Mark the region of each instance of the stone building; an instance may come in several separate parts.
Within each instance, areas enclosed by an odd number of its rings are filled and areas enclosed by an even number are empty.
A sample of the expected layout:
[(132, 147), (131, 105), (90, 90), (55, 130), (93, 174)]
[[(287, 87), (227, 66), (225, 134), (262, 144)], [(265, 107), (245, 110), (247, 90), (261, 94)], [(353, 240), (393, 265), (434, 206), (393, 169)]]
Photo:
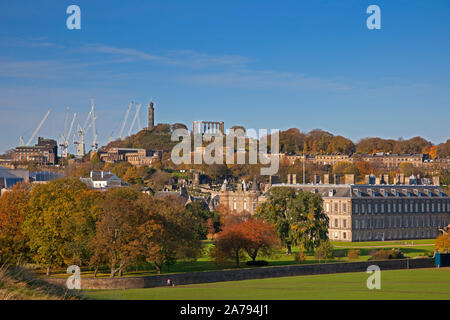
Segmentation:
[(401, 154), (379, 153), (375, 153), (377, 154), (369, 155), (365, 154), (361, 155), (356, 154), (351, 156), (350, 160), (354, 162), (361, 161), (365, 161), (371, 163), (377, 167), (389, 169), (393, 169), (398, 168), (401, 163), (409, 163), (416, 167), (422, 167), (425, 159), (426, 159), (426, 155), (422, 154)]
[(88, 187), (99, 190), (106, 190), (112, 188), (117, 188), (128, 185), (120, 179), (120, 178), (113, 174), (109, 171), (91, 171), (89, 178), (80, 178), (81, 181), (85, 183)]
[(223, 184), (219, 193), (219, 204), (226, 206), (230, 210), (234, 210), (238, 212), (246, 211), (252, 214), (254, 214), (258, 204), (265, 200), (260, 191), (257, 183), (255, 182), (252, 183), (251, 188), (249, 188), (244, 180), (238, 184), (237, 190), (232, 190), (228, 183), (226, 179)]
[(224, 122), (210, 121), (194, 121), (193, 124), (193, 133), (196, 134), (213, 134), (219, 132), (223, 135), (224, 133)]
[(144, 149), (130, 148), (111, 148), (106, 151), (99, 154), (100, 158), (103, 162), (114, 163), (124, 161), (128, 162), (133, 165), (140, 166), (151, 166), (154, 162), (162, 158), (162, 153), (158, 151), (148, 150)]
[(57, 149), (57, 142), (52, 139), (45, 139), (39, 136), (38, 143), (34, 146), (20, 146), (15, 148), (13, 152), (13, 162), (31, 162), (42, 165), (54, 165), (58, 163)]
[[(318, 194), (322, 197), (324, 212), (329, 216), (329, 236), (331, 240), (346, 241), (362, 241), (434, 238), (439, 234), (438, 230), (450, 222), (450, 198), (438, 184), (438, 180), (434, 180), (436, 185), (419, 185), (409, 180), (410, 184), (378, 184), (372, 179), (369, 184), (355, 184), (353, 175), (345, 175), (345, 184), (299, 184), (295, 183), (285, 184), (272, 184), (269, 189), (276, 187), (289, 187)], [(244, 185), (236, 191), (227, 191), (223, 190), (220, 194), (220, 203), (238, 211), (246, 210), (253, 214), (258, 204), (266, 200), (265, 195), (258, 190), (251, 191), (245, 189)], [(295, 182), (295, 178), (291, 177), (289, 182)], [(335, 177), (335, 181), (341, 181)]]

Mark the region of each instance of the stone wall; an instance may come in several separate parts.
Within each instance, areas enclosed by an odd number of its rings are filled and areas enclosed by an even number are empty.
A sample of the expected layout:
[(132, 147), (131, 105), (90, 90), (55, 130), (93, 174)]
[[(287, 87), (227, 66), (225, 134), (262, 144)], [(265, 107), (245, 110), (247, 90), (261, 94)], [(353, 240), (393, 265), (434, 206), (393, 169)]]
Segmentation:
[[(176, 285), (180, 285), (231, 281), (281, 277), (335, 273), (354, 272), (366, 272), (368, 265), (376, 265), (380, 267), (381, 271), (386, 270), (414, 268), (430, 268), (434, 267), (434, 259), (430, 258), (424, 258), (422, 259), (408, 259), (390, 260), (359, 262), (349, 262), (322, 264), (300, 265), (273, 267), (267, 267), (226, 270), (198, 272), (190, 273), (168, 274), (134, 278), (130, 277), (124, 278), (82, 278), (81, 283), (82, 289), (119, 289), (146, 288), (166, 286), (168, 278), (172, 279)], [(55, 285), (66, 286), (66, 279), (47, 278), (46, 281)]]

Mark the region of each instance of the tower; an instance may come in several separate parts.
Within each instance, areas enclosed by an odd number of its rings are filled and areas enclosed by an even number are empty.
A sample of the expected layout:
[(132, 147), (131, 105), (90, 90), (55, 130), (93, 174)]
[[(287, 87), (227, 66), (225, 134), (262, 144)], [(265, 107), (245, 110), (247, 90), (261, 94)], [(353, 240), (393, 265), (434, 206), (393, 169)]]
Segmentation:
[(148, 125), (148, 129), (150, 130), (154, 128), (154, 111), (153, 102), (151, 101), (149, 105), (149, 110)]

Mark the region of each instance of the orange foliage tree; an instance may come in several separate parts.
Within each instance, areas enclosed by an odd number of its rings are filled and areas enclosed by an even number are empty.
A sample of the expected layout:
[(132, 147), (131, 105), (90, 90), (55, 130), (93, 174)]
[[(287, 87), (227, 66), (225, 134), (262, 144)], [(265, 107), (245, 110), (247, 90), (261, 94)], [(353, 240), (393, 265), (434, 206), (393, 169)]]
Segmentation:
[(273, 249), (280, 246), (280, 241), (277, 236), (274, 226), (262, 220), (256, 219), (244, 213), (243, 215), (235, 214), (230, 214), (225, 217), (223, 221), (224, 227), (222, 231), (217, 234), (216, 241), (211, 254), (217, 262), (222, 262), (230, 258), (234, 260), (238, 267), (240, 262), (245, 256), (245, 252), (254, 262), (259, 254), (269, 256)]
[(443, 253), (448, 253), (450, 248), (450, 235), (448, 234), (442, 234), (436, 238), (434, 246), (437, 251)]
[(29, 249), (27, 244), (28, 238), (22, 231), (22, 225), (24, 218), (24, 207), (28, 200), (30, 189), (30, 185), (28, 184), (19, 183), (0, 197), (0, 264), (7, 263), (17, 264), (24, 261), (28, 257)]

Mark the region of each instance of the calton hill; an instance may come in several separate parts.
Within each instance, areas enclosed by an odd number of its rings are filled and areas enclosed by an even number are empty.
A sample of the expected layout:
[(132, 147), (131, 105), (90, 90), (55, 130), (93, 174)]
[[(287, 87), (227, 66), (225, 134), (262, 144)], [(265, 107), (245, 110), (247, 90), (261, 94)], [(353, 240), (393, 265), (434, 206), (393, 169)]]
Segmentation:
[[(59, 169), (66, 177), (41, 184), (19, 183), (0, 197), (0, 263), (7, 268), (19, 267), (28, 269), (38, 277), (67, 277), (66, 268), (71, 265), (81, 266), (82, 277), (130, 277), (225, 269), (339, 262), (431, 257), (436, 252), (448, 252), (450, 245), (448, 234), (444, 234), (435, 239), (373, 242), (347, 242), (331, 241), (328, 234), (329, 218), (324, 212), (323, 200), (319, 194), (294, 190), (288, 187), (271, 188), (266, 194), (267, 201), (257, 207), (253, 216), (244, 210), (239, 212), (221, 204), (212, 210), (204, 201), (195, 201), (196, 197), (208, 198), (208, 192), (189, 183), (197, 172), (211, 191), (218, 190), (225, 179), (236, 186), (243, 180), (247, 182), (266, 182), (268, 178), (260, 175), (259, 165), (174, 165), (170, 159), (170, 151), (176, 143), (170, 140), (172, 129), (186, 127), (181, 124), (170, 125), (160, 124), (150, 131), (144, 130), (123, 140), (114, 141), (101, 148), (100, 152), (114, 147), (162, 150), (162, 158), (150, 166), (134, 166), (127, 162), (103, 163), (97, 153), (91, 153), (80, 161), (69, 160)], [(406, 140), (363, 139), (355, 144), (351, 140), (320, 130), (302, 133), (297, 129), (290, 129), (280, 133), (280, 152), (288, 154), (371, 154), (379, 152), (406, 153), (426, 153), (432, 159), (450, 157), (450, 140), (437, 146), (419, 137)], [(365, 162), (339, 162), (333, 165), (304, 164), (298, 161), (294, 163), (281, 162), (278, 175), (285, 183), (288, 173), (296, 173), (300, 182), (304, 171), (306, 183), (310, 182), (314, 174), (354, 174), (357, 181), (363, 181), (365, 175), (380, 173), (429, 176), (439, 174), (443, 185), (447, 185), (450, 179), (449, 171), (434, 168), (432, 172), (406, 164), (388, 171)], [(112, 172), (128, 185), (101, 191), (91, 189), (79, 177), (88, 177), (92, 170)], [(182, 204), (176, 196), (157, 197), (157, 193), (169, 186), (175, 190), (184, 185), (193, 200)], [(30, 164), (30, 170), (44, 170)]]

